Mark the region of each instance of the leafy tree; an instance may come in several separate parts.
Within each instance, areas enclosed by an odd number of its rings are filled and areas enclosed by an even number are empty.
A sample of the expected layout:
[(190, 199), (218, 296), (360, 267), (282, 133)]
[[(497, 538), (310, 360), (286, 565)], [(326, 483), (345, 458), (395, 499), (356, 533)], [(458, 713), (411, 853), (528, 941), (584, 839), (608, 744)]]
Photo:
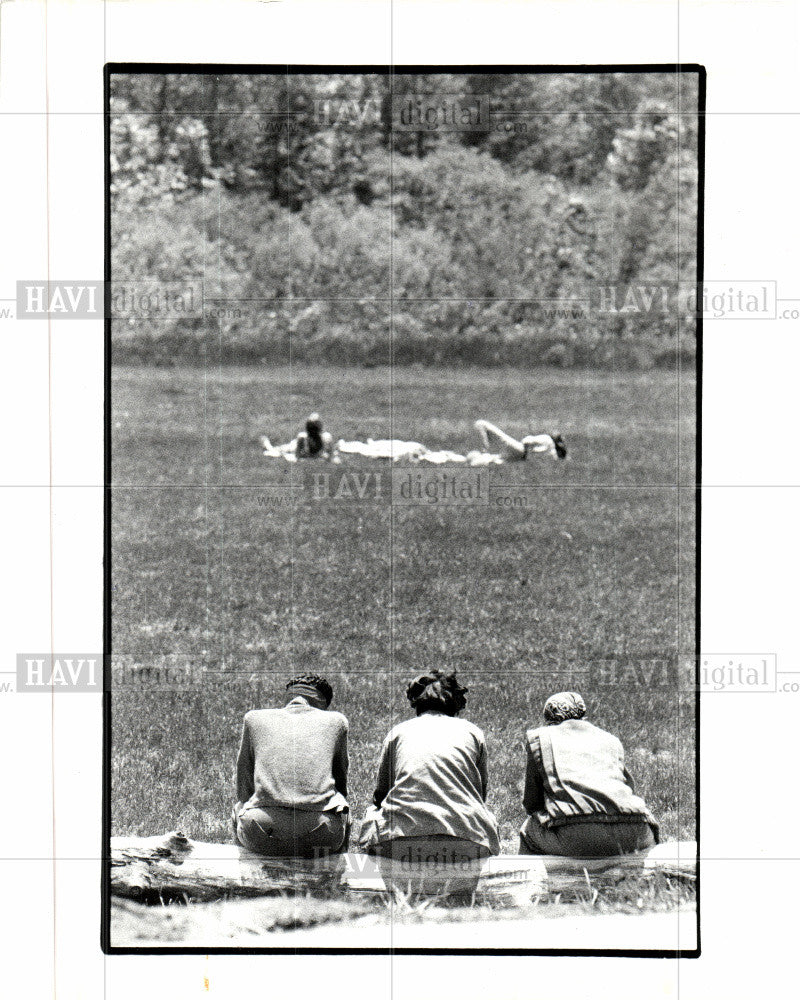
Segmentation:
[[(606, 340), (659, 342), (693, 335), (693, 319), (659, 311), (603, 316), (562, 307), (586, 296), (593, 283), (672, 285), (694, 281), (697, 202), (697, 80), (675, 74), (346, 74), (327, 75), (120, 75), (113, 78), (111, 124), (112, 236), (115, 278), (175, 280), (203, 274), (208, 298), (254, 300), (245, 315), (222, 318), (212, 328), (202, 320), (125, 325), (124, 336), (144, 357), (203, 352), (222, 337), (231, 356), (254, 359), (313, 349), (314, 355), (385, 361), (390, 340), (396, 360), (461, 358), (500, 364), (504, 358), (572, 365), (583, 358), (605, 363)], [(444, 111), (471, 100), (477, 94), (490, 113), (491, 128), (442, 128)], [(403, 108), (432, 108), (437, 115), (399, 128), (398, 113)]]

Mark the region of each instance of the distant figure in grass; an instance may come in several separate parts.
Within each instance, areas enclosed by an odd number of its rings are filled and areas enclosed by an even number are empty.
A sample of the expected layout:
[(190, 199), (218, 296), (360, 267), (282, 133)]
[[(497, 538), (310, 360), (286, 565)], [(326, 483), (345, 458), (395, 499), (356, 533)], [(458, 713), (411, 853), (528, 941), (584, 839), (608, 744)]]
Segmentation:
[(365, 852), (412, 863), (420, 861), (462, 862), (498, 854), (500, 849), (497, 821), (486, 805), (487, 760), (484, 733), (472, 723), (457, 716), (465, 708), (467, 688), (459, 686), (455, 673), (446, 674), (434, 669), (409, 683), (406, 694), (416, 716), (395, 726), (384, 739), (373, 803), (366, 813), (360, 830), (359, 845)]
[(343, 715), (328, 709), (334, 695), (328, 681), (316, 675), (306, 674), (292, 678), (287, 684), (287, 702), (283, 708), (251, 711), (245, 715), (237, 766), (237, 802), (232, 813), (236, 840), (251, 851), (273, 857), (312, 857), (346, 850), (349, 833), (349, 809), (347, 799), (348, 751), (347, 745), (348, 721)]
[(272, 445), (268, 437), (262, 436), (260, 441), (265, 457), (282, 457), (290, 461), (305, 458), (321, 458), (334, 461), (338, 458), (332, 435), (324, 430), (320, 415), (315, 412), (310, 414), (305, 423), (305, 429), (299, 433), (292, 441), (282, 445)]
[[(547, 454), (554, 459), (564, 460), (567, 456), (567, 449), (561, 435), (545, 433), (534, 435), (528, 435), (519, 440), (512, 437), (495, 425), (486, 420), (480, 419), (475, 422), (475, 427), (479, 434), (485, 452), (492, 453), (494, 449), (499, 449), (500, 458), (504, 461), (520, 461), (528, 459), (532, 454)], [(482, 453), (469, 453), (468, 458)]]
[(641, 798), (634, 794), (633, 782), (624, 765), (623, 746), (616, 737), (594, 726), (584, 718), (586, 708), (580, 693), (564, 692), (552, 695), (544, 705), (544, 726), (526, 732), (527, 765), (523, 801), (528, 817), (520, 832), (520, 851), (524, 854), (559, 855), (584, 858), (617, 856), (647, 849), (658, 842), (658, 826)]

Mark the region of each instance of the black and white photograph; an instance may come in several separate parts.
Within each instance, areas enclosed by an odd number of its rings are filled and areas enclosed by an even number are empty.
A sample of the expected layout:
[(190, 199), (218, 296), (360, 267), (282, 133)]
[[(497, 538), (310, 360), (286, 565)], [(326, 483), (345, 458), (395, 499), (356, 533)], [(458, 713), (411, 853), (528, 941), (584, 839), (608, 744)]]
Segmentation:
[(395, 1000), (743, 1000), (781, 996), (794, 976), (799, 807), (793, 794), (800, 674), (794, 569), (800, 560), (798, 424), (800, 0), (30, 0), (0, 0), (0, 418), (4, 429), (0, 489), (0, 753), (6, 821), (0, 829), (0, 993), (39, 1000), (247, 1000), (251, 997)]
[(698, 955), (698, 444), (701, 323), (704, 68), (698, 64), (586, 65), (243, 66), (112, 63), (106, 66), (107, 394), (105, 795), (104, 946), (108, 951), (200, 950)]

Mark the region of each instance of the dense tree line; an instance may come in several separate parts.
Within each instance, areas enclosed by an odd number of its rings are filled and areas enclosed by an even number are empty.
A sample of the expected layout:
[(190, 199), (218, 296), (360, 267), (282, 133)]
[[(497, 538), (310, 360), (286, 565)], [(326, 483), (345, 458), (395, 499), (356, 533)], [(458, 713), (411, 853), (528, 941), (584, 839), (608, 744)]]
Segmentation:
[(596, 313), (585, 300), (599, 284), (665, 286), (694, 280), (697, 213), (697, 83), (693, 74), (499, 74), (400, 75), (119, 75), (112, 78), (111, 137), (113, 275), (116, 280), (203, 278), (206, 301), (218, 308), (201, 320), (118, 321), (115, 332), (116, 358), (201, 357), (212, 349), (233, 360), (280, 360), (291, 346), (293, 356), (358, 361), (466, 360), (492, 363), (647, 364), (692, 351), (693, 321), (670, 310)]

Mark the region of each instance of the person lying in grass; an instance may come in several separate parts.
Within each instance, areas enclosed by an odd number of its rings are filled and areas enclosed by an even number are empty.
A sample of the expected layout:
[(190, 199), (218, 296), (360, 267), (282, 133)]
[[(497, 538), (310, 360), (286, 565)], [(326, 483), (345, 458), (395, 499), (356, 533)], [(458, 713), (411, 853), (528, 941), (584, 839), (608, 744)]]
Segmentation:
[(459, 686), (455, 673), (447, 674), (434, 670), (419, 676), (408, 685), (406, 695), (417, 716), (394, 727), (384, 740), (373, 801), (366, 813), (360, 830), (359, 845), (366, 853), (412, 861), (432, 858), (445, 862), (467, 861), (500, 853), (497, 821), (486, 805), (487, 759), (484, 733), (472, 723), (457, 716), (465, 708), (467, 688)]
[(484, 452), (470, 452), (467, 457), (470, 462), (474, 456), (491, 453), (493, 448), (499, 449), (499, 458), (504, 462), (525, 460), (534, 454), (546, 454), (555, 459), (564, 459), (568, 456), (566, 446), (561, 435), (545, 433), (528, 435), (519, 440), (512, 437), (495, 425), (484, 419), (480, 419), (475, 422), (475, 427), (480, 436)]
[(348, 721), (341, 713), (328, 711), (333, 695), (331, 685), (321, 676), (307, 674), (294, 677), (287, 684), (287, 702), (283, 708), (250, 711), (245, 715), (237, 766), (237, 800), (232, 817), (236, 839), (243, 846), (257, 853), (269, 856), (313, 857), (346, 850), (349, 833), (349, 809), (347, 799), (348, 751), (347, 743)]
[[(480, 435), (484, 450), (473, 450), (464, 455), (448, 450), (431, 450), (419, 442), (387, 439), (375, 441), (371, 439), (366, 442), (339, 440), (335, 449), (337, 454), (386, 459), (399, 462), (438, 464), (451, 464), (466, 463), (471, 466), (483, 466), (523, 460), (534, 454), (546, 454), (555, 459), (565, 459), (568, 451), (560, 434), (547, 434), (529, 435), (518, 441), (488, 421), (482, 419), (475, 422), (475, 426)], [(494, 446), (500, 451), (491, 451)]]
[(527, 731), (525, 744), (527, 759), (523, 804), (528, 816), (520, 831), (520, 853), (558, 855), (583, 858), (616, 856), (646, 849), (655, 845), (659, 837), (658, 826), (641, 798), (635, 795), (632, 779), (625, 768), (623, 746), (616, 737), (593, 725), (584, 718), (586, 707), (580, 693), (562, 692), (549, 697), (544, 706), (544, 726)]
[(268, 437), (262, 435), (260, 442), (265, 457), (281, 457), (292, 462), (302, 458), (322, 458), (333, 461), (337, 461), (337, 454), (331, 434), (323, 430), (322, 421), (318, 413), (314, 412), (307, 418), (304, 429), (293, 440), (282, 445), (273, 445)]

